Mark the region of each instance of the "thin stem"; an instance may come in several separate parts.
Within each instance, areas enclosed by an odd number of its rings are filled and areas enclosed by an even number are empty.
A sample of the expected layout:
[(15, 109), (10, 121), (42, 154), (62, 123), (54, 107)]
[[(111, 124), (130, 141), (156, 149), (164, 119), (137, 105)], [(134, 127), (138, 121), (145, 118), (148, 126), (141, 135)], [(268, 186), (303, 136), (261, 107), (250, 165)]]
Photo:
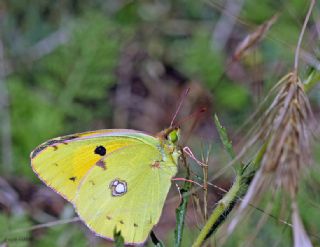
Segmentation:
[(295, 54), (294, 69), (297, 73), (298, 68), (299, 56), (301, 45), (305, 30), (311, 14), (313, 8), (315, 3), (315, 0), (311, 0), (309, 8), (306, 16), (304, 22), (302, 29), (300, 33), (296, 49)]
[(181, 201), (179, 206), (176, 210), (176, 225), (174, 234), (175, 236), (175, 241), (174, 246), (176, 247), (180, 247), (182, 242), (183, 231), (184, 227), (186, 212), (190, 195), (190, 191), (193, 184), (187, 181), (190, 177), (190, 171), (187, 165), (186, 157), (185, 156), (182, 151), (182, 149), (180, 149), (182, 156), (181, 154), (183, 164), (187, 169), (186, 181), (184, 183), (181, 189), (180, 188), (181, 197)]
[[(208, 165), (202, 167), (203, 169), (203, 186), (204, 192), (203, 197), (204, 203), (204, 218), (206, 222), (208, 218), (208, 211), (207, 213), (208, 205)], [(206, 164), (208, 164), (208, 160), (207, 159)]]
[(52, 227), (60, 225), (63, 225), (69, 223), (80, 221), (80, 218), (78, 217), (73, 217), (75, 218), (68, 219), (64, 219), (50, 222), (42, 224), (39, 224), (31, 227), (18, 229), (10, 231), (13, 233), (26, 232), (35, 230), (39, 229)]
[(241, 188), (241, 176), (238, 175), (234, 183), (231, 188), (223, 198), (218, 202), (217, 206), (214, 210), (203, 228), (195, 241), (192, 246), (194, 247), (198, 247), (202, 246), (204, 242), (212, 233), (222, 222), (226, 217), (225, 213), (226, 213), (230, 207), (231, 208), (237, 198), (239, 191)]
[[(238, 170), (235, 178), (235, 181), (231, 188), (223, 197), (218, 203), (216, 208), (214, 209), (205, 225), (200, 232), (197, 238), (192, 246), (197, 247), (202, 246), (205, 240), (210, 237), (213, 232), (221, 225), (230, 213), (238, 200), (241, 200), (241, 198), (246, 192), (248, 187), (247, 186), (250, 182), (255, 171), (258, 167), (266, 150), (266, 145), (263, 145), (255, 157), (251, 165), (252, 172), (247, 173), (243, 173), (242, 171)], [(245, 167), (243, 169), (247, 170), (249, 168)]]

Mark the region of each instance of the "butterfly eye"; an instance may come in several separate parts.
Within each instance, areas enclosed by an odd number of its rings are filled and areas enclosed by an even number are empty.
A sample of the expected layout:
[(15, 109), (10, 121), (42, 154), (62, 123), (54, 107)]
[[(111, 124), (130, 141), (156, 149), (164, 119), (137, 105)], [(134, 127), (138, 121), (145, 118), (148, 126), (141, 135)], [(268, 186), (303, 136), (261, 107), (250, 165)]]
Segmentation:
[(176, 143), (178, 140), (179, 139), (178, 130), (174, 130), (169, 133), (167, 138), (173, 143)]

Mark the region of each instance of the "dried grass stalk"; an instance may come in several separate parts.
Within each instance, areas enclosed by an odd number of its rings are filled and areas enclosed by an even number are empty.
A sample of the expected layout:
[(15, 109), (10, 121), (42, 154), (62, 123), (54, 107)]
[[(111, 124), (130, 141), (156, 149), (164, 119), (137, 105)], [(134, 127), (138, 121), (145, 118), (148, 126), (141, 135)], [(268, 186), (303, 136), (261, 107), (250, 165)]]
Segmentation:
[[(312, 113), (308, 99), (305, 93), (301, 82), (296, 73), (290, 73), (285, 77), (274, 99), (254, 127), (254, 135), (250, 138), (257, 142), (262, 141), (267, 146), (261, 162), (260, 167), (250, 185), (246, 195), (241, 204), (236, 216), (231, 223), (229, 227), (229, 233), (231, 233), (240, 219), (248, 205), (253, 199), (257, 201), (264, 192), (271, 187), (277, 189), (281, 188), (289, 194), (294, 204), (303, 170), (311, 164), (310, 146), (311, 132), (310, 120)], [(299, 219), (297, 210), (292, 214), (295, 229), (304, 229)], [(294, 233), (302, 233), (305, 231), (295, 230)], [(302, 238), (299, 239), (304, 239), (303, 234), (299, 234)], [(295, 236), (295, 240), (299, 238)]]
[(312, 247), (312, 244), (308, 236), (305, 231), (304, 227), (300, 218), (298, 209), (297, 205), (295, 201), (293, 201), (292, 204), (292, 217), (294, 241), (294, 247)]

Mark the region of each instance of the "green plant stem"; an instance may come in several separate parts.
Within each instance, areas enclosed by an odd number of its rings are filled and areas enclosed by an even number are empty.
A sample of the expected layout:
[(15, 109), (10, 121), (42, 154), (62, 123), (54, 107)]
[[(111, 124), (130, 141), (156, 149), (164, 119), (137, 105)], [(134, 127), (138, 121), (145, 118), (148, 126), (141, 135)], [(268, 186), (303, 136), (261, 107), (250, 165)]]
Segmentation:
[(180, 247), (181, 245), (183, 233), (185, 216), (190, 195), (189, 190), (190, 192), (191, 187), (191, 183), (189, 182), (185, 182), (181, 190), (180, 189), (181, 195), (181, 201), (179, 206), (176, 210), (176, 219), (175, 238), (175, 247)]
[(214, 210), (203, 228), (195, 241), (192, 246), (194, 247), (198, 247), (202, 246), (203, 242), (216, 230), (218, 226), (222, 223), (226, 216), (224, 214), (234, 203), (237, 198), (237, 196), (241, 187), (241, 177), (237, 176), (235, 181), (231, 188), (225, 195), (218, 203), (216, 208)]
[(248, 166), (243, 167), (243, 169), (237, 169), (237, 175), (236, 173), (235, 181), (231, 188), (218, 203), (216, 208), (214, 209), (205, 225), (200, 232), (197, 238), (192, 246), (195, 247), (202, 246), (205, 240), (211, 236), (218, 228), (224, 221), (232, 210), (239, 198), (243, 196), (246, 192), (249, 185), (254, 175), (256, 170), (257, 170), (266, 150), (267, 144), (266, 142), (260, 149), (255, 158)]
[[(174, 246), (176, 247), (180, 247), (181, 245), (183, 233), (185, 217), (187, 209), (187, 207), (190, 195), (190, 191), (192, 187), (191, 183), (187, 181), (185, 181), (181, 189), (180, 188), (181, 197), (181, 201), (178, 208), (176, 210), (176, 227), (174, 232), (175, 234), (175, 242)], [(184, 155), (182, 155), (182, 160), (187, 169), (187, 174), (186, 179), (190, 179), (190, 171), (187, 165), (187, 163), (186, 159)], [(181, 152), (183, 153), (182, 149)]]
[(255, 172), (259, 167), (260, 169), (260, 164), (262, 160), (263, 156), (266, 151), (268, 145), (268, 141), (265, 143), (264, 143), (258, 152), (255, 158), (252, 163), (253, 169)]

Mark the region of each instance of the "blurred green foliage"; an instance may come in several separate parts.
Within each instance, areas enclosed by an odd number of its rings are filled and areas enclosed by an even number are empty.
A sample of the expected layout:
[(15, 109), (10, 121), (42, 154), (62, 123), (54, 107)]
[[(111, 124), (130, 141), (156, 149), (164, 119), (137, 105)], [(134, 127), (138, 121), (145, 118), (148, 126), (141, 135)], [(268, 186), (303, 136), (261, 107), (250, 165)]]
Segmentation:
[(71, 246), (75, 246), (84, 247), (89, 245), (88, 241), (83, 233), (84, 232), (79, 231), (79, 228), (73, 225), (68, 224), (70, 225), (65, 225), (55, 226), (47, 229), (48, 232), (42, 237), (38, 240), (36, 242), (33, 246), (41, 247), (42, 246), (51, 246), (53, 242), (54, 244), (55, 242), (57, 246), (66, 247)]
[(15, 232), (17, 229), (17, 225), (21, 229), (25, 229), (31, 226), (32, 226), (30, 220), (25, 216), (20, 214), (14, 215), (10, 217), (4, 214), (0, 214), (0, 241), (1, 243), (6, 242), (9, 246), (16, 247), (28, 247), (31, 239), (31, 234), (29, 231), (25, 231)]
[(110, 115), (110, 109), (107, 102), (109, 88), (116, 83), (115, 72), (114, 72), (121, 43), (120, 38), (122, 33), (129, 34), (124, 30), (118, 32), (117, 25), (107, 20), (100, 14), (89, 13), (77, 22), (69, 42), (52, 53), (36, 62), (33, 66), (9, 78), (7, 82), (11, 99), (12, 131), (15, 143), (14, 148), (15, 157), (14, 163), (19, 165), (15, 167), (16, 171), (31, 175), (30, 167), (26, 166), (29, 158), (25, 154), (29, 153), (32, 148), (46, 139), (72, 132), (88, 129), (92, 122)]

